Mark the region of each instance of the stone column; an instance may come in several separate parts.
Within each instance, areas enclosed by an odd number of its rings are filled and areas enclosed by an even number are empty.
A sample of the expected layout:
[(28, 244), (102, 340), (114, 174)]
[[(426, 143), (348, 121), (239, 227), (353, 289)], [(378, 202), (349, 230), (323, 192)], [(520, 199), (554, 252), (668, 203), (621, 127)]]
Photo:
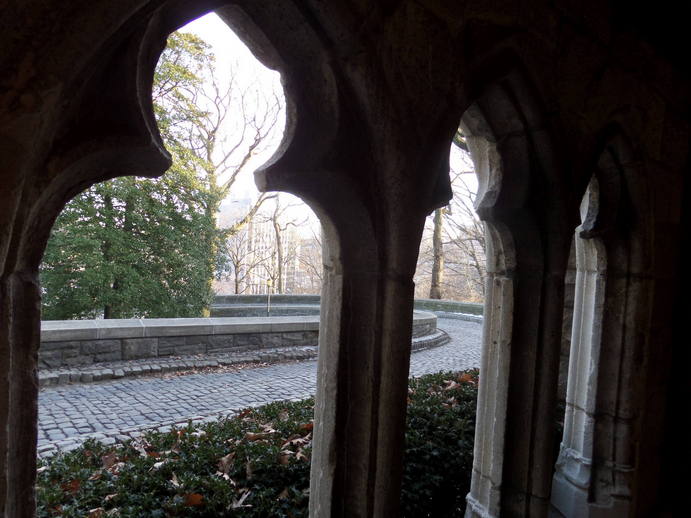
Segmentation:
[(470, 492), (467, 498), (467, 517), (472, 518), (486, 515), (499, 516), (501, 497), (502, 468), (505, 443), (505, 420), (496, 416), (505, 416), (508, 393), (509, 362), (507, 353), (511, 348), (514, 297), (513, 288), (513, 258), (506, 255), (506, 247), (502, 246), (506, 237), (489, 229), (486, 237), (488, 264), (485, 306), (485, 312), (483, 322), (483, 343), (480, 372), (473, 466), (473, 474)]
[[(476, 206), (488, 229), (488, 261), (489, 271), (475, 441), (473, 478), (467, 500), (466, 518), (481, 518), (505, 516), (542, 517), (547, 516), (554, 461), (554, 425), (563, 317), (564, 280), (573, 227), (569, 221), (576, 208), (558, 187), (556, 161), (551, 152), (550, 138), (539, 119), (539, 109), (529, 110), (532, 100), (519, 75), (504, 84), (492, 87), (464, 116), (465, 133), (474, 137), (468, 140), (479, 178)], [(538, 189), (541, 195), (529, 194)]]
[(36, 364), (40, 331), (39, 310), (39, 294), (36, 273), (13, 272), (0, 278), (0, 489), (2, 493), (0, 515), (7, 518), (32, 517), (35, 510), (35, 497), (34, 493), (37, 431), (36, 427), (38, 387)]
[(570, 357), (568, 375), (564, 432), (552, 486), (551, 502), (556, 512), (564, 516), (596, 516), (589, 507), (589, 490), (592, 473), (593, 453), (593, 441), (595, 432), (598, 372), (600, 356), (602, 319), (604, 305), (606, 260), (604, 246), (597, 238), (587, 239), (580, 237), (581, 228), (577, 228), (575, 241), (577, 264)]
[[(414, 286), (412, 282), (419, 239), (424, 225), (425, 213), (410, 212), (415, 216), (401, 216), (404, 205), (392, 209), (386, 232), (376, 231), (376, 219), (355, 196), (356, 190), (345, 180), (336, 190), (323, 192), (323, 197), (338, 193), (339, 203), (314, 204), (324, 226), (324, 260), (325, 268), (320, 325), (318, 374), (310, 500), (310, 517), (386, 517), (399, 515), (406, 414), (407, 386), (410, 356)], [(315, 179), (315, 197), (322, 186)], [(338, 183), (338, 174), (330, 180)]]

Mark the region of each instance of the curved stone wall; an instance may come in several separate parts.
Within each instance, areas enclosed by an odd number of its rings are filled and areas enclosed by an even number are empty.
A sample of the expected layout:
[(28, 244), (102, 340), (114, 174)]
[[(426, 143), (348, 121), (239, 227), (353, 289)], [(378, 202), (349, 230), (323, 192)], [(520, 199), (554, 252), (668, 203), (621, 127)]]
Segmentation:
[[(270, 296), (270, 305), (266, 295), (222, 295), (216, 296), (211, 307), (211, 317), (272, 316), (285, 316), (294, 315), (299, 316), (318, 315), (320, 310), (320, 295), (291, 295), (282, 294)], [(428, 299), (415, 299), (415, 310), (427, 311), (446, 318), (458, 318), (468, 320), (478, 321), (482, 319), (484, 305), (479, 303), (461, 302), (448, 300)]]
[[(319, 315), (302, 316), (200, 318), (156, 319), (43, 321), (41, 325), (41, 346), (39, 350), (39, 367), (52, 369), (125, 360), (204, 354), (217, 354), (279, 347), (316, 346), (318, 342)], [(413, 318), (413, 337), (434, 339), (426, 347), (441, 344), (433, 341), (445, 338), (436, 331), (436, 316), (431, 313), (415, 311)]]

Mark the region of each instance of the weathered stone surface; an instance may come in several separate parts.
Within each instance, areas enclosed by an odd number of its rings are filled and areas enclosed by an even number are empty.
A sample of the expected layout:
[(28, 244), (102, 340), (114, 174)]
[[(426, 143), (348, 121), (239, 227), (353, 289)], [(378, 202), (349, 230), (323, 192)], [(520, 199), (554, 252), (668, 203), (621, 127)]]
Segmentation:
[[(428, 212), (449, 202), (448, 148), (461, 119), (479, 173), (476, 206), (486, 224), (490, 269), (483, 365), (479, 403), (475, 462), (468, 516), (546, 516), (550, 509), (554, 435), (552, 417), (557, 391), (566, 258), (583, 191), (594, 173), (606, 195), (608, 216), (585, 231), (605, 243), (608, 276), (595, 397), (598, 465), (617, 471), (592, 474), (595, 499), (625, 498), (631, 516), (662, 515), (685, 505), (683, 484), (672, 475), (679, 445), (685, 442), (673, 413), (685, 404), (688, 330), (691, 208), (689, 165), (691, 95), (683, 4), (643, 10), (627, 2), (536, 2), (529, 4), (472, 0), (459, 4), (427, 0), (367, 3), (305, 0), (206, 2), (98, 0), (65, 4), (51, 1), (5, 3), (0, 41), (3, 84), (0, 112), (0, 512), (5, 518), (26, 518), (34, 512), (37, 388), (35, 373), (39, 336), (40, 289), (38, 267), (52, 224), (65, 202), (78, 190), (103, 179), (125, 174), (160, 175), (170, 165), (148, 99), (155, 61), (172, 29), (212, 8), (237, 31), (267, 65), (281, 73), (288, 100), (287, 135), (278, 153), (254, 176), (261, 191), (287, 191), (306, 198), (324, 220), (325, 274), (310, 502), (312, 517), (397, 517), (399, 510), (407, 370), (411, 332), (412, 284), (420, 237)], [(85, 322), (70, 339), (92, 340), (97, 331)], [(612, 516), (618, 510), (597, 501), (587, 511)], [(66, 328), (47, 331), (45, 341), (67, 341)], [(294, 328), (266, 330), (271, 333), (308, 330)], [(73, 363), (79, 358), (68, 352), (62, 358)], [(614, 486), (596, 485), (615, 478)]]
[(153, 357), (158, 357), (158, 338), (136, 338), (134, 339), (122, 339), (122, 360)]
[(119, 340), (107, 340), (88, 341), (81, 342), (81, 355), (93, 355), (95, 356), (106, 353), (120, 352), (122, 347), (122, 342)]
[(174, 354), (177, 355), (186, 355), (201, 354), (206, 352), (206, 345), (203, 343), (193, 343), (189, 344), (181, 345), (175, 347)]
[(220, 336), (212, 336), (208, 337), (208, 352), (212, 354), (231, 350), (235, 348), (235, 340), (234, 335), (222, 335)]
[(51, 351), (40, 351), (39, 356), (39, 367), (56, 368), (62, 366), (62, 355), (61, 351), (57, 350)]
[(185, 337), (160, 337), (158, 340), (158, 352), (160, 356), (169, 356), (175, 354), (175, 348), (185, 345)]
[(302, 332), (289, 332), (281, 334), (281, 342), (296, 345), (317, 345), (318, 341), (318, 333), (313, 331), (306, 331)]
[(245, 333), (236, 335), (235, 340), (236, 345), (241, 347), (246, 346), (260, 347), (262, 343), (262, 333)]

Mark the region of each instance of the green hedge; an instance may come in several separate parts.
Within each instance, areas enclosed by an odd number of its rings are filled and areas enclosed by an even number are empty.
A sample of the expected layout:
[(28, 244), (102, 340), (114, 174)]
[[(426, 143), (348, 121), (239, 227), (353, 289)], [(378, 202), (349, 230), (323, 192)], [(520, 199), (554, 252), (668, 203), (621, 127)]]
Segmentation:
[[(275, 402), (256, 409), (246, 409), (237, 416), (198, 426), (191, 425), (165, 433), (151, 432), (140, 439), (108, 447), (92, 440), (76, 450), (40, 462), (37, 485), (38, 517), (208, 517), (227, 516), (247, 518), (294, 518), (307, 516), (314, 401), (309, 399), (298, 402)], [(470, 482), (477, 387), (477, 370), (464, 373), (441, 373), (410, 380), (402, 504), (405, 517), (461, 517)]]

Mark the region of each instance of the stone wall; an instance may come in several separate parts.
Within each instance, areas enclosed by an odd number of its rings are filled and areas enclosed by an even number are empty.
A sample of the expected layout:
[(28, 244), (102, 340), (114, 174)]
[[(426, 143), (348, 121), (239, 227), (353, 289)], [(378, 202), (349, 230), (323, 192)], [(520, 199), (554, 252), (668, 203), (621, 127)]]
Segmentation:
[[(201, 354), (215, 354), (281, 347), (304, 346), (316, 346), (318, 342), (319, 316), (292, 316), (288, 317), (205, 318), (105, 320), (47, 321), (41, 322), (41, 345), (39, 351), (39, 368), (54, 368), (87, 365), (103, 362)], [(413, 337), (429, 336), (436, 331), (436, 315), (416, 311), (413, 320)]]
[[(267, 316), (267, 295), (217, 295), (211, 307), (211, 317)], [(270, 314), (274, 316), (303, 315), (318, 315), (320, 310), (320, 295), (283, 295), (272, 295), (270, 301)], [(462, 302), (449, 300), (427, 299), (415, 299), (414, 306), (416, 310), (432, 312), (440, 316), (450, 317), (455, 314), (482, 316), (484, 305), (480, 303)]]
[(414, 307), (419, 310), (429, 311), (437, 313), (452, 313), (476, 315), (483, 315), (484, 304), (479, 303), (463, 302), (449, 300), (427, 299), (415, 299), (414, 303)]
[(39, 352), (39, 367), (50, 368), (80, 365), (112, 361), (187, 355), (232, 352), (282, 346), (317, 345), (319, 324), (318, 317), (273, 317), (269, 318), (168, 319), (130, 320), (50, 321), (42, 322), (41, 345)]

